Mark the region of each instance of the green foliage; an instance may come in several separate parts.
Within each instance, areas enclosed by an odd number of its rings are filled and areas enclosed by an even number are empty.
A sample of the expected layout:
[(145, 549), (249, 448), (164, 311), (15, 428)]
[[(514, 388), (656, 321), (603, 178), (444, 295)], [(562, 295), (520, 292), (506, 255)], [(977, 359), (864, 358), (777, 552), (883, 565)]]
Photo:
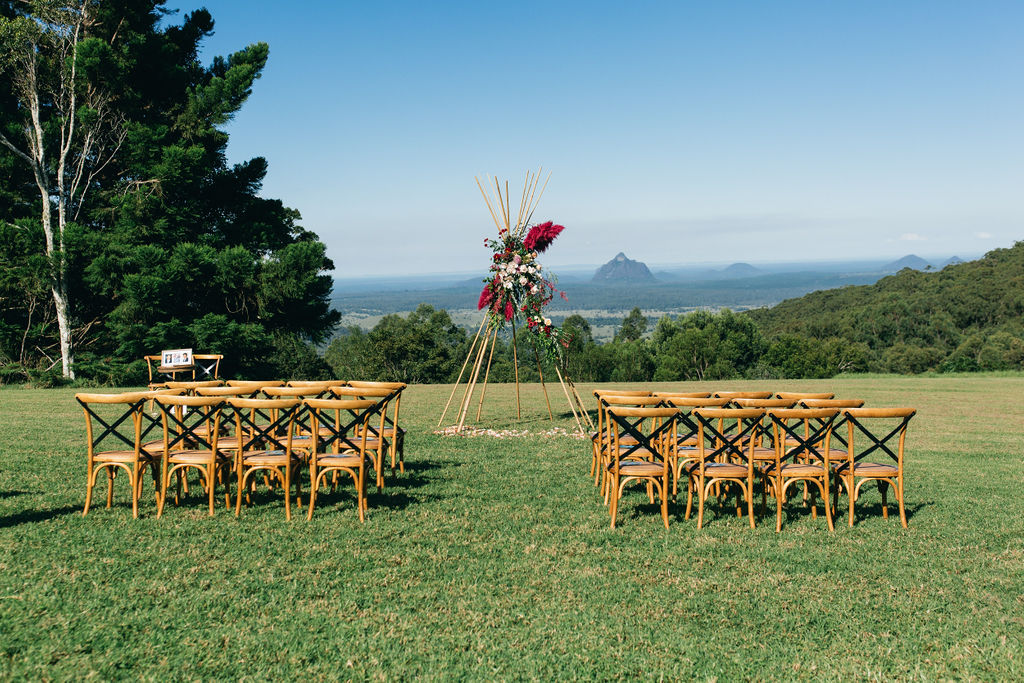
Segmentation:
[[(206, 66), (197, 61), (201, 41), (213, 32), (213, 20), (205, 9), (185, 15), (180, 25), (166, 25), (162, 1), (93, 3), (92, 17), (75, 56), (82, 88), (107, 87), (126, 134), (116, 158), (95, 177), (85, 204), (66, 232), (69, 289), (75, 293), (71, 318), (84, 355), (79, 358), (79, 374), (103, 383), (136, 377), (140, 356), (174, 345), (225, 354), (225, 370), (238, 375), (285, 376), (302, 368), (323, 375), (327, 366), (314, 361), (310, 344), (324, 341), (340, 318), (329, 306), (332, 264), (317, 236), (299, 226), (300, 214), (277, 200), (258, 196), (268, 164), (260, 157), (230, 167), (226, 161), (227, 134), (221, 128), (242, 108), (269, 57), (268, 45), (258, 42)], [(55, 330), (38, 216), (39, 191), (13, 155), (0, 145), (0, 171), (10, 170), (10, 182), (0, 180), (0, 207), (0, 258), (5, 264), (0, 280), (0, 360), (20, 365), (25, 373), (46, 363), (44, 351), (52, 356)], [(19, 114), (11, 82), (0, 69), (0, 131), (16, 132)], [(23, 12), (0, 2), (0, 16), (19, 18), (2, 24), (5, 40), (13, 40), (33, 25)], [(78, 115), (85, 121), (97, 113), (83, 109)]]
[(329, 346), (325, 357), (337, 377), (425, 383), (454, 381), (468, 349), (466, 331), (453, 324), (447, 311), (435, 311), (430, 305), (422, 304), (406, 318), (396, 315), (385, 316), (368, 335), (355, 328), (350, 328), (345, 335), (335, 338)]
[(626, 342), (636, 341), (642, 338), (646, 331), (647, 321), (639, 307), (634, 307), (623, 321), (615, 336), (615, 341)]
[(1010, 248), (991, 251), (980, 260), (948, 266), (939, 272), (924, 273), (907, 269), (870, 285), (815, 292), (800, 298), (786, 301), (770, 309), (760, 309), (747, 313), (771, 339), (795, 336), (819, 344), (831, 339), (843, 339), (850, 349), (858, 348), (855, 366), (839, 370), (868, 369), (904, 373), (918, 373), (930, 370), (958, 371), (1019, 369), (1023, 367), (1021, 353), (1024, 339), (1024, 241)]

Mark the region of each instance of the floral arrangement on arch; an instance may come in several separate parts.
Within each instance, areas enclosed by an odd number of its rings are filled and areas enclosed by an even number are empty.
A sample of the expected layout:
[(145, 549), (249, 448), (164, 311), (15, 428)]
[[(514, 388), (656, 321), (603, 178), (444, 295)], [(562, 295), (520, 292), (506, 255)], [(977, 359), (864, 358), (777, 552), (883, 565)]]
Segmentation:
[(499, 329), (521, 316), (538, 347), (544, 351), (549, 360), (556, 361), (562, 357), (562, 350), (569, 347), (570, 337), (544, 316), (544, 308), (557, 294), (566, 299), (566, 295), (556, 288), (554, 276), (545, 272), (537, 257), (545, 251), (565, 227), (548, 221), (533, 226), (522, 236), (524, 230), (500, 229), (498, 239), (485, 239), (484, 244), (494, 252), (490, 269), (478, 302), (478, 310), (487, 309), (492, 325)]

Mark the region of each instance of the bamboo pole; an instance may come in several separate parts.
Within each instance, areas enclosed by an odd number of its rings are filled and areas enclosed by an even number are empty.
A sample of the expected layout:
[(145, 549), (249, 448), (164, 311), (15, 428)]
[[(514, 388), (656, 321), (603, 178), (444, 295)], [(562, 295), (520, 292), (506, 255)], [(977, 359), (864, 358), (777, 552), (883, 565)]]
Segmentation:
[(500, 184), (497, 178), (495, 177), (493, 178), (498, 198), (499, 206), (501, 211), (501, 215), (505, 222), (505, 230), (509, 229), (508, 228), (508, 224), (507, 215), (505, 207), (505, 203), (502, 198)]
[(578, 426), (581, 434), (585, 435), (586, 434), (572, 401), (569, 397), (568, 390), (566, 389), (563, 377), (557, 366), (556, 365), (555, 369), (564, 393), (565, 393), (566, 397)]
[(526, 182), (524, 183), (519, 209), (516, 226), (517, 231), (523, 227), (523, 220), (525, 209), (526, 191), (530, 181), (530, 171), (528, 170), (526, 174)]
[(517, 351), (515, 319), (513, 317), (512, 324), (513, 354), (516, 391), (517, 411), (517, 419), (521, 420), (521, 411), (520, 392)]
[(595, 429), (594, 423), (590, 417), (589, 412), (584, 408), (583, 401), (576, 388), (573, 380), (569, 376), (566, 372), (565, 378), (569, 385), (571, 391), (576, 400), (576, 403), (580, 410), (580, 411), (585, 418), (591, 430)]
[(551, 172), (550, 172), (546, 179), (537, 198), (536, 202), (533, 207), (528, 213), (527, 222), (529, 222), (532, 218), (533, 213), (539, 204), (540, 200), (543, 195), (545, 189), (551, 176)]
[(537, 365), (539, 375), (546, 402), (549, 415), (549, 420), (553, 421), (553, 415), (548, 394), (544, 380), (540, 359), (536, 344), (533, 344), (533, 348)]
[(487, 321), (486, 314), (483, 318), (468, 352), (450, 396), (442, 413), (437, 426), (440, 427), (448, 410), (459, 385), (466, 367), (479, 339), (480, 333), (482, 332), (484, 325)]
[(478, 177), (474, 177), (479, 189), (492, 216), (492, 219), (499, 230), (501, 230), (501, 226), (495, 213), (491, 205), (491, 203), (480, 182)]
[(479, 421), (489, 378), (489, 372), (491, 368), (494, 350), (496, 345), (496, 339), (498, 331), (495, 327), (493, 334), (493, 338), (491, 343), (489, 355), (488, 356), (487, 367), (481, 389), (481, 395), (479, 401), (476, 420)]
[[(533, 198), (536, 192), (536, 188), (540, 173), (542, 172), (542, 166), (538, 169), (538, 173), (534, 175), (533, 182), (527, 203), (527, 216), (532, 215), (530, 208), (533, 204)], [(530, 221), (528, 216), (524, 224), (524, 225)]]
[(457, 428), (457, 432), (461, 432), (472, 400), (473, 391), (475, 390), (476, 383), (479, 376), (479, 372), (490, 331), (485, 332), (484, 342), (480, 345), (474, 366), (474, 370), (471, 382), (467, 386), (466, 394), (465, 394), (460, 412), (460, 420)]

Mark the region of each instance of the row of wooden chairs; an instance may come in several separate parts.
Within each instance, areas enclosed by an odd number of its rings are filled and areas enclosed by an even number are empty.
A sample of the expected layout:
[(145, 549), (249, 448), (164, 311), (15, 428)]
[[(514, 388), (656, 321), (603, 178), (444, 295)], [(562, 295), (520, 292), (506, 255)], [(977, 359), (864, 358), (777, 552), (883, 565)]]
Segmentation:
[[(698, 528), (703, 527), (705, 503), (711, 492), (732, 488), (745, 503), (751, 527), (755, 525), (753, 510), (755, 484), (761, 484), (763, 514), (768, 494), (776, 500), (777, 531), (782, 529), (782, 508), (791, 485), (802, 482), (813, 516), (817, 516), (815, 493), (821, 496), (829, 529), (834, 529), (832, 511), (842, 490), (849, 499), (849, 525), (853, 527), (855, 504), (865, 483), (875, 481), (881, 493), (883, 517), (888, 517), (887, 488), (894, 488), (902, 526), (907, 527), (904, 498), (903, 463), (906, 430), (916, 410), (909, 408), (865, 408), (861, 399), (836, 399), (833, 394), (782, 392), (744, 392), (698, 393), (598, 390), (598, 426), (592, 437), (592, 475), (610, 509), (612, 528), (616, 523), (618, 504), (627, 483), (645, 483), (650, 501), (660, 500), (663, 522), (668, 527), (668, 498), (677, 494), (679, 482), (685, 479), (687, 490), (686, 520), (690, 518), (695, 496), (698, 504)], [(869, 462), (868, 457), (886, 454), (891, 462)]]
[[(149, 468), (156, 482), (158, 517), (163, 513), (172, 477), (176, 479), (175, 504), (188, 489), (188, 472), (197, 471), (207, 495), (210, 515), (214, 515), (216, 488), (223, 484), (227, 505), (232, 505), (228, 488), (232, 474), (236, 485), (235, 512), (240, 515), (242, 499), (249, 503), (259, 475), (271, 488), (279, 484), (284, 492), (286, 518), (291, 519), (291, 489), (294, 484), (297, 504), (301, 507), (301, 466), (309, 465), (311, 487), (307, 517), (311, 519), (318, 490), (329, 480), (335, 489), (341, 476), (350, 475), (355, 486), (359, 519), (365, 520), (367, 464), (373, 469), (378, 490), (383, 490), (386, 460), (404, 472), (404, 432), (398, 424), (400, 398), (405, 384), (384, 382), (302, 383), (284, 387), (282, 382), (245, 383), (234, 386), (211, 386), (209, 382), (196, 382), (160, 390), (119, 394), (75, 394), (86, 418), (88, 461), (86, 501), (83, 513), (87, 515), (99, 474), (106, 472), (108, 481), (107, 508), (112, 504), (114, 473), (126, 472), (131, 490), (133, 517), (137, 517), (145, 471)], [(162, 439), (152, 440), (154, 430), (162, 433)], [(146, 411), (146, 404), (159, 409)], [(121, 448), (110, 448), (111, 441)]]

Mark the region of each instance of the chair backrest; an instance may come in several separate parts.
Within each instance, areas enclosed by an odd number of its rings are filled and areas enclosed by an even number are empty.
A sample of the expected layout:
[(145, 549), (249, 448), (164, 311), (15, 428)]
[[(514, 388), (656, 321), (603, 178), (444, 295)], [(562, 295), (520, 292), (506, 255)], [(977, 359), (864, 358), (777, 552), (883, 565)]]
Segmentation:
[(653, 392), (649, 390), (625, 390), (605, 389), (593, 390), (593, 395), (599, 399), (603, 396), (609, 395), (630, 396), (651, 396)]
[[(753, 465), (753, 450), (765, 412), (763, 408), (714, 408), (696, 408), (690, 413), (697, 426), (697, 455), (702, 469), (705, 462), (741, 459), (750, 469)], [(736, 420), (736, 429), (725, 429), (725, 422)]]
[(241, 380), (233, 379), (226, 382), (228, 386), (239, 387), (244, 387), (255, 386), (260, 388), (267, 387), (277, 387), (284, 386), (285, 382), (278, 380)]
[(166, 387), (170, 389), (182, 389), (189, 392), (193, 392), (200, 388), (205, 388), (218, 387), (223, 385), (222, 380), (198, 380), (196, 381), (170, 381), (166, 382)]
[(907, 407), (895, 408), (851, 408), (843, 411), (847, 425), (847, 442), (848, 454), (847, 461), (838, 467), (839, 471), (871, 455), (883, 453), (893, 460), (902, 474), (906, 432), (910, 421), (916, 413), (916, 409)]
[(242, 386), (220, 386), (216, 387), (199, 387), (195, 389), (195, 395), (202, 396), (241, 397), (253, 397), (261, 391), (260, 387), (252, 386), (248, 387)]
[(703, 399), (712, 397), (710, 392), (679, 392), (655, 391), (651, 393), (655, 396), (665, 398)]
[(196, 396), (163, 394), (154, 397), (162, 413), (165, 452), (186, 447), (191, 450), (209, 450), (211, 459), (216, 456), (221, 420), (221, 415), (225, 399), (219, 396)]
[(815, 393), (801, 392), (778, 392), (774, 395), (778, 398), (793, 399), (801, 400), (804, 399), (832, 399), (836, 396), (834, 393), (824, 392)]
[(292, 451), (296, 420), (303, 406), (302, 402), (296, 398), (273, 399), (236, 397), (227, 399), (227, 405), (233, 410), (237, 440), (237, 450), (240, 457), (248, 452), (267, 450), (280, 450), (289, 455)]
[[(614, 456), (612, 460), (613, 470), (618, 475), (621, 462), (630, 458), (636, 453), (643, 453), (646, 459), (660, 463), (667, 474), (669, 464), (670, 454), (675, 447), (677, 436), (676, 429), (678, 410), (672, 407), (663, 407), (608, 405), (607, 416), (611, 424), (613, 451)], [(631, 436), (630, 443), (624, 443), (622, 437)]]
[(351, 380), (346, 383), (350, 386), (366, 388), (386, 388), (394, 390), (403, 390), (407, 388), (407, 384), (401, 382), (387, 381), (373, 381)]
[(368, 435), (374, 432), (370, 422), (374, 415), (379, 416), (379, 429), (384, 430), (383, 405), (381, 401), (368, 399), (332, 398), (308, 398), (303, 401), (311, 417), (313, 440), (313, 457), (320, 453), (326, 453), (328, 448), (336, 452), (352, 450), (365, 454)]
[[(109, 439), (116, 441), (121, 448), (108, 450), (133, 450), (137, 460), (140, 456), (143, 407), (149, 392), (127, 392), (118, 394), (76, 393), (75, 398), (83, 409), (85, 415), (88, 452), (90, 460), (103, 442)], [(99, 426), (99, 430), (94, 430), (94, 422)]]
[(318, 397), (329, 392), (329, 387), (303, 386), (305, 387), (280, 386), (272, 387), (263, 387), (262, 391), (268, 398), (297, 398)]
[(863, 406), (865, 402), (863, 399), (837, 399), (833, 398), (827, 399), (817, 399), (810, 398), (799, 400), (799, 404), (804, 407), (811, 408), (859, 408)]
[(830, 460), (830, 442), (834, 422), (839, 412), (836, 408), (792, 408), (771, 410), (767, 413), (771, 419), (776, 450), (776, 462), (778, 466), (784, 461), (805, 455), (821, 462), (827, 467)]
[(219, 366), (220, 362), (223, 358), (223, 354), (193, 354), (192, 358), (195, 364), (195, 374), (196, 378), (202, 380), (215, 379), (219, 379)]
[(775, 393), (771, 391), (720, 391), (714, 392), (713, 396), (717, 398), (725, 398), (736, 399), (740, 398), (753, 399), (765, 399), (772, 398)]
[(783, 398), (768, 398), (764, 399), (756, 398), (734, 398), (730, 400), (734, 405), (740, 408), (792, 408), (797, 402), (795, 399)]
[(335, 386), (344, 386), (348, 383), (344, 380), (290, 380), (285, 384), (289, 387), (304, 388), (317, 388), (326, 389)]

